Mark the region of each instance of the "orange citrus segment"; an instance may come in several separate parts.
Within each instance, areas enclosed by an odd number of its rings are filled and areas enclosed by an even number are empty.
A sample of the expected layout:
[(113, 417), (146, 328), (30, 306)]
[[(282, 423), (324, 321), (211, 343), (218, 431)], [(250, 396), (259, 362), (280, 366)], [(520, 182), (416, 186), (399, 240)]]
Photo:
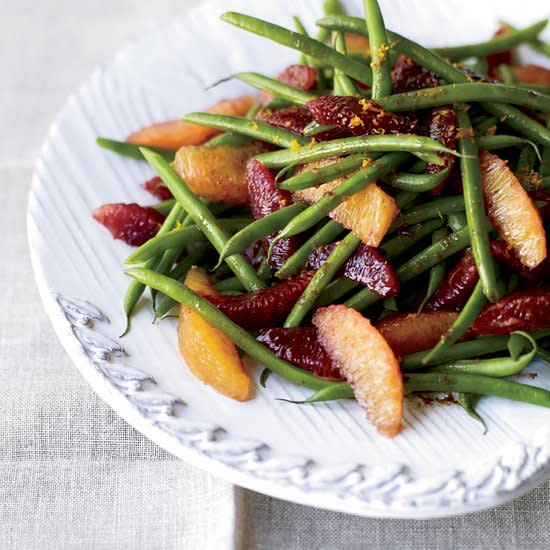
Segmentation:
[(440, 338), (451, 326), (458, 316), (455, 312), (433, 311), (419, 314), (407, 313), (389, 315), (376, 324), (377, 329), (385, 339), (396, 354), (401, 357), (407, 354), (425, 350), (431, 348), (438, 343)]
[(490, 220), (508, 246), (515, 251), (522, 263), (529, 268), (534, 268), (544, 260), (547, 254), (546, 236), (541, 217), (535, 205), (512, 171), (508, 168), (507, 163), (491, 152), (481, 152), (480, 157), (482, 183), (487, 210)]
[(313, 324), (317, 327), (320, 341), (334, 364), (346, 378), (352, 387), (357, 401), (366, 411), (368, 420), (375, 426), (380, 434), (391, 438), (400, 433), (401, 427), (404, 389), (398, 361), (387, 342), (372, 324), (357, 311), (342, 305), (331, 305), (316, 312), (313, 318)]
[(205, 146), (184, 146), (177, 152), (173, 167), (194, 193), (210, 201), (239, 205), (249, 204), (249, 196), (246, 178), (246, 167), (248, 160), (259, 152), (259, 146), (252, 145), (234, 146), (225, 145), (209, 147)]
[[(370, 183), (362, 190), (346, 199), (329, 214), (331, 218), (339, 222), (350, 230), (366, 244), (374, 247), (378, 247), (399, 211), (394, 199), (374, 183)], [(330, 192), (338, 185), (343, 182), (345, 178), (340, 178), (319, 186), (297, 191), (294, 195), (295, 199), (313, 203), (317, 201), (324, 195)], [(308, 169), (313, 169), (311, 164)]]
[[(181, 304), (179, 314), (179, 351), (191, 372), (206, 384), (210, 386), (220, 393), (239, 401), (244, 401), (250, 399), (252, 394), (252, 384), (249, 376), (243, 365), (236, 348), (232, 341), (223, 333), (206, 322), (202, 317)], [(216, 293), (205, 272), (198, 268), (193, 268), (188, 273), (185, 280), (186, 286), (201, 295), (211, 295)]]
[[(200, 145), (210, 138), (220, 133), (218, 130), (186, 122), (182, 120), (172, 120), (151, 125), (134, 132), (127, 137), (126, 141), (143, 145), (176, 150), (185, 145)], [(222, 100), (204, 110), (211, 113), (242, 116), (247, 112), (256, 99), (251, 96), (243, 96), (235, 98)]]

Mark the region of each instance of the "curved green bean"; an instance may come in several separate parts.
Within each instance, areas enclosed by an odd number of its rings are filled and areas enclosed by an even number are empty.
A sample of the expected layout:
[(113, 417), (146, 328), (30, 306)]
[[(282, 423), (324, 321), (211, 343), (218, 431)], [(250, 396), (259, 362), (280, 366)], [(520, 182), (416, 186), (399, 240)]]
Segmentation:
[(344, 228), (341, 224), (333, 220), (329, 220), (323, 227), (318, 230), (293, 254), (292, 254), (275, 274), (277, 278), (282, 279), (288, 278), (298, 273), (298, 271), (306, 265), (310, 255), (317, 247), (333, 242), (342, 232)]
[(517, 136), (509, 135), (488, 135), (476, 138), (477, 147), (479, 151), (490, 150), (494, 150), (512, 147), (521, 147), (528, 145), (534, 153), (540, 160), (541, 156), (537, 146), (534, 142)]
[(244, 117), (228, 115), (222, 115), (211, 113), (196, 112), (190, 113), (182, 117), (185, 121), (226, 131), (244, 135), (283, 147), (290, 148), (307, 145), (311, 140), (299, 135), (276, 127), (264, 122), (256, 120), (250, 120)]
[(330, 386), (333, 382), (318, 377), (277, 357), (274, 353), (238, 325), (232, 321), (207, 300), (194, 292), (184, 285), (165, 276), (158, 274), (151, 270), (142, 268), (131, 268), (125, 272), (141, 283), (154, 288), (187, 307), (199, 315), (211, 325), (224, 333), (242, 350), (254, 359), (260, 362), (267, 368), (283, 378), (299, 385), (317, 390)]
[(418, 192), (425, 192), (435, 188), (446, 179), (449, 173), (449, 166), (443, 170), (430, 174), (419, 174), (403, 172), (400, 172), (385, 179), (384, 183), (397, 189)]
[(435, 164), (442, 164), (442, 159), (435, 154), (439, 152), (455, 155), (459, 154), (428, 137), (412, 135), (396, 135), (386, 134), (384, 135), (371, 135), (336, 139), (329, 141), (301, 147), (297, 149), (276, 151), (260, 154), (255, 158), (271, 168), (281, 168), (293, 163), (302, 164), (324, 159), (330, 157), (351, 154), (363, 154), (373, 152), (408, 152), (416, 155), (427, 154), (433, 154), (429, 161), (436, 160)]
[(507, 399), (546, 407), (550, 407), (550, 391), (541, 388), (520, 383), (505, 379), (499, 379), (481, 375), (467, 374), (423, 373), (405, 374), (404, 385), (406, 394), (417, 392), (441, 392), (450, 393), (457, 392), (500, 397)]
[(294, 305), (285, 322), (283, 327), (294, 327), (299, 326), (302, 321), (314, 305), (321, 292), (333, 278), (338, 270), (361, 243), (361, 239), (350, 232), (347, 236), (338, 243), (331, 252), (325, 262), (318, 268), (301, 295)]
[(484, 292), (483, 284), (480, 280), (476, 285), (471, 295), (464, 306), (462, 310), (450, 328), (443, 334), (438, 342), (426, 356), (423, 361), (426, 366), (437, 359), (442, 353), (461, 338), (471, 326), (487, 302), (487, 298)]
[(224, 247), (220, 253), (217, 267), (229, 256), (242, 252), (249, 246), (255, 242), (281, 229), (298, 214), (305, 209), (305, 205), (301, 203), (297, 203), (282, 208), (264, 217), (254, 221), (229, 238)]
[(489, 224), (485, 212), (485, 204), (482, 185), (479, 159), (477, 147), (474, 138), (469, 135), (467, 130), (471, 128), (469, 117), (465, 110), (457, 109), (457, 120), (460, 129), (465, 130), (459, 138), (459, 147), (462, 154), (466, 157), (461, 160), (461, 172), (467, 222), (470, 229), (472, 248), (481, 283), (485, 294), (490, 301), (494, 302), (500, 297), (497, 286), (495, 262), (491, 253), (489, 241)]
[(489, 102), (522, 105), (528, 106), (534, 109), (546, 112), (550, 111), (550, 96), (532, 90), (510, 85), (476, 82), (464, 82), (444, 85), (396, 94), (389, 97), (381, 97), (376, 100), (383, 108), (391, 112), (410, 111), (435, 107), (452, 103), (483, 102)]
[[(128, 142), (115, 140), (103, 137), (96, 137), (96, 143), (102, 148), (118, 154), (122, 156), (142, 161), (145, 159), (141, 153), (140, 148), (143, 145)], [(176, 152), (177, 151), (169, 149), (156, 147), (148, 147), (169, 162), (173, 162)]]
[[(229, 237), (226, 231), (220, 228), (215, 217), (204, 203), (189, 189), (185, 183), (163, 158), (149, 150), (142, 148), (142, 152), (151, 166), (161, 178), (170, 190), (176, 199), (202, 231), (218, 252), (222, 250)], [(242, 255), (234, 255), (226, 259), (226, 263), (241, 280), (247, 290), (257, 290), (265, 287), (264, 283), (260, 280), (254, 270)]]
[(536, 39), (539, 34), (547, 26), (548, 20), (544, 19), (520, 30), (512, 29), (508, 32), (483, 42), (472, 44), (438, 48), (432, 49), (440, 56), (454, 60), (457, 60), (469, 57), (486, 56), (490, 54), (499, 53), (513, 48), (520, 44)]
[(323, 43), (280, 26), (254, 17), (234, 12), (227, 12), (221, 15), (221, 19), (242, 29), (266, 38), (305, 54), (318, 61), (331, 66), (359, 81), (370, 85), (372, 79), (370, 70), (364, 63), (343, 55)]
[(279, 98), (301, 106), (306, 106), (308, 101), (315, 99), (316, 95), (291, 86), (279, 80), (271, 78), (255, 72), (241, 72), (235, 74), (233, 77), (246, 83), (253, 87), (265, 92), (269, 93)]

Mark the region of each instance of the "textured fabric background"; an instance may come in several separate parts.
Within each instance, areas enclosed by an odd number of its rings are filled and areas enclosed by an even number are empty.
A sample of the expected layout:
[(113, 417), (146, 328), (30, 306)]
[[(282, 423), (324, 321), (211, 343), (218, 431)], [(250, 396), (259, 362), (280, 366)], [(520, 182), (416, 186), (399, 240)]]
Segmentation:
[(25, 232), (25, 211), (33, 163), (50, 121), (60, 109), (67, 94), (126, 40), (138, 36), (148, 28), (164, 22), (194, 3), (190, 0), (98, 0), (80, 3), (67, 0), (0, 0), (0, 183), (2, 251), (0, 273), (0, 549), (177, 549), (201, 550), (234, 548), (306, 550), (373, 549), (542, 549), (550, 547), (550, 483), (505, 506), (486, 512), (448, 519), (427, 521), (371, 520), (299, 506), (232, 487), (174, 459), (132, 429), (95, 396), (63, 352), (44, 313), (32, 277)]

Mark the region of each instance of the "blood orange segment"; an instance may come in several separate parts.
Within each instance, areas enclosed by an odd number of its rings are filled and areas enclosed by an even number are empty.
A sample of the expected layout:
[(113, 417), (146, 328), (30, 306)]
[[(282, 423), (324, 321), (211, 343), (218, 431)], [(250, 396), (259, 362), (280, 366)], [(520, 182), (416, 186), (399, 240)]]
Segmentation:
[(189, 146), (183, 147), (177, 152), (174, 163), (174, 169), (182, 178), (195, 194), (210, 201), (238, 205), (246, 205), (249, 201), (249, 196), (246, 175), (246, 166), (249, 159), (260, 152), (258, 145), (250, 144), (239, 146), (222, 145), (213, 147), (201, 146)]
[[(252, 384), (249, 376), (244, 367), (234, 344), (226, 335), (206, 322), (201, 316), (182, 305), (179, 312), (179, 351), (190, 370), (195, 376), (220, 393), (238, 401), (244, 401), (250, 399), (252, 395)], [(193, 268), (188, 273), (184, 283), (192, 290), (202, 295), (210, 296), (217, 295), (205, 272), (198, 268)]]
[(541, 217), (535, 205), (512, 171), (508, 168), (507, 163), (491, 152), (481, 152), (480, 157), (482, 183), (488, 214), (491, 221), (508, 246), (514, 250), (522, 263), (529, 268), (534, 268), (546, 258), (547, 252), (546, 236)]
[[(185, 145), (199, 145), (221, 132), (217, 130), (179, 120), (171, 120), (148, 126), (134, 132), (127, 137), (126, 141), (143, 145), (176, 150)], [(242, 116), (249, 110), (256, 98), (250, 96), (242, 96), (235, 98), (222, 100), (208, 108), (204, 111), (211, 113)]]
[(454, 312), (432, 311), (419, 314), (409, 313), (401, 313), (387, 316), (375, 326), (386, 340), (392, 349), (398, 356), (402, 356), (431, 348), (438, 342), (440, 338), (451, 326), (456, 319), (458, 314)]
[(379, 433), (388, 437), (395, 437), (401, 430), (403, 399), (403, 383), (398, 361), (389, 345), (380, 333), (368, 320), (355, 310), (342, 305), (333, 305), (316, 311), (312, 321), (318, 330), (320, 342), (331, 358), (334, 365), (338, 367), (352, 387), (357, 401), (366, 411), (368, 420), (374, 425)]
[[(379, 246), (399, 211), (394, 199), (374, 183), (368, 185), (362, 190), (346, 199), (340, 205), (330, 212), (329, 216), (349, 229), (367, 245), (375, 247)], [(324, 195), (330, 192), (345, 179), (341, 178), (313, 188), (297, 191), (294, 195), (295, 199), (313, 203), (317, 201)]]

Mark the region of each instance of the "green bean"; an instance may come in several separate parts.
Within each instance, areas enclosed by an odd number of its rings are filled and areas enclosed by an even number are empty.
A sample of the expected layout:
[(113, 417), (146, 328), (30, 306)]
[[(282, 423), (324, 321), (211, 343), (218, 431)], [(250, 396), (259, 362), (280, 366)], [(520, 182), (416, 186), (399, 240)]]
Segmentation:
[(418, 223), (406, 228), (406, 232), (393, 237), (382, 244), (381, 249), (385, 252), (388, 259), (394, 259), (408, 250), (414, 245), (444, 225), (443, 219), (438, 218), (433, 219), (429, 219), (423, 223)]
[(404, 225), (409, 225), (435, 218), (441, 218), (447, 214), (459, 212), (463, 212), (465, 208), (463, 196), (449, 196), (435, 199), (426, 203), (411, 208), (403, 211), (393, 224), (394, 229)]
[[(531, 39), (527, 41), (528, 45), (535, 50), (544, 55), (550, 57), (550, 44), (546, 43), (536, 37), (536, 36)], [(510, 31), (517, 31), (517, 29), (508, 23), (500, 20), (499, 24), (503, 27)]]
[[(486, 336), (453, 345), (442, 352), (441, 355), (434, 360), (433, 364), (443, 363), (472, 358), (506, 350), (509, 339), (509, 335), (499, 335), (497, 336)], [(401, 365), (402, 370), (407, 371), (425, 368), (424, 360), (431, 350), (426, 350), (406, 355), (403, 357)], [(550, 336), (550, 329), (545, 329), (531, 333), (531, 336), (536, 340)]]
[(447, 216), (447, 223), (450, 228), (455, 232), (460, 230), (467, 226), (467, 221), (466, 216), (464, 212), (455, 212), (457, 213), (452, 213)]
[[(191, 226), (177, 228), (158, 234), (131, 253), (125, 260), (125, 264), (136, 264), (158, 256), (168, 250), (187, 246), (193, 243), (207, 240), (201, 229), (195, 225)], [(238, 231), (250, 224), (251, 218), (230, 218), (228, 219), (219, 219), (218, 223), (220, 227), (229, 232)]]
[(426, 356), (424, 359), (424, 364), (430, 364), (430, 362), (435, 361), (441, 353), (447, 349), (461, 338), (471, 326), (487, 302), (487, 298), (484, 293), (482, 282), (480, 280), (460, 313), (452, 325), (440, 338), (438, 342)]
[(480, 397), (470, 393), (457, 393), (457, 400), (467, 414), (472, 418), (477, 421), (481, 423), (484, 429), (483, 434), (487, 434), (487, 426), (484, 420), (475, 409), (475, 405)]
[(304, 127), (303, 134), (304, 136), (311, 137), (317, 135), (321, 133), (335, 129), (338, 126), (332, 125), (327, 125), (319, 124), (314, 120)]
[(302, 321), (311, 309), (322, 291), (333, 278), (338, 270), (361, 243), (360, 239), (350, 232), (345, 238), (338, 243), (330, 253), (325, 262), (318, 268), (306, 287), (299, 299), (295, 303), (284, 324), (284, 327), (294, 327), (299, 326)]
[[(339, 0), (325, 0), (323, 4), (323, 11), (324, 15), (342, 15), (345, 13), (343, 9)], [(325, 43), (329, 37), (330, 33), (327, 29), (319, 28), (316, 38), (319, 42)]]
[(418, 196), (418, 192), (408, 191), (401, 191), (396, 195), (395, 195), (394, 199), (398, 208), (400, 209), (404, 208), (415, 200)]
[(318, 307), (326, 306), (334, 303), (358, 286), (356, 283), (344, 277), (338, 277), (325, 287), (318, 299), (316, 305)]
[(469, 62), (461, 61), (459, 63), (460, 65), (469, 69), (481, 75), (486, 75), (488, 71), (488, 63), (486, 58), (480, 57), (470, 58)]
[[(358, 95), (358, 90), (353, 80), (339, 70), (335, 69), (333, 78), (334, 84), (334, 95)], [(345, 40), (343, 33), (339, 32), (334, 33), (334, 47), (340, 54), (347, 55)]]
[(295, 191), (312, 187), (325, 183), (349, 174), (361, 167), (365, 159), (365, 155), (352, 155), (325, 166), (305, 170), (293, 176), (278, 184), (279, 188), (291, 191)]
[[(292, 18), (295, 29), (297, 33), (307, 37), (309, 37), (309, 34), (300, 18), (297, 16), (293, 16)], [(310, 65), (312, 64), (308, 57), (305, 54), (301, 53), (299, 59), (299, 63), (303, 65)]]
[(511, 135), (490, 135), (478, 137), (476, 140), (477, 146), (479, 151), (494, 150), (512, 147), (521, 147), (526, 145), (530, 146), (536, 156), (540, 159), (540, 153), (536, 144), (533, 142), (526, 139)]
[(500, 78), (504, 84), (509, 85), (517, 85), (518, 83), (517, 79), (511, 65), (502, 64), (498, 66), (498, 73)]
[(276, 151), (260, 154), (255, 158), (270, 168), (281, 168), (293, 163), (302, 164), (340, 155), (379, 152), (395, 152), (400, 151), (409, 152), (418, 156), (424, 153), (433, 154), (429, 161), (440, 165), (443, 161), (437, 154), (439, 152), (456, 155), (457, 153), (430, 138), (412, 135), (371, 135), (337, 139), (312, 145), (303, 146), (298, 149)]
[(402, 282), (409, 280), (429, 269), (444, 259), (463, 249), (470, 244), (470, 235), (469, 228), (467, 227), (459, 231), (451, 234), (421, 251), (410, 259), (397, 268), (396, 272)]
[[(440, 262), (431, 268), (430, 271), (427, 292), (418, 309), (417, 314), (421, 313), (426, 303), (440, 286), (444, 279), (446, 274), (446, 269), (445, 262)], [(432, 233), (432, 244), (433, 244), (444, 238), (449, 234), (446, 228), (442, 228)]]
[(275, 98), (270, 101), (264, 106), (264, 109), (269, 109), (274, 110), (286, 108), (294, 106), (292, 105), (294, 104), (288, 101), (279, 98)]
[(246, 83), (260, 90), (271, 94), (279, 98), (301, 106), (306, 106), (309, 101), (315, 99), (316, 95), (291, 86), (280, 81), (254, 72), (242, 72), (234, 74), (234, 78)]
[[(120, 337), (124, 336), (130, 330), (130, 318), (135, 307), (142, 295), (145, 289), (145, 286), (134, 280), (130, 281), (130, 282), (123, 298), (123, 309), (126, 321), (125, 327)], [(168, 231), (177, 224), (178, 221), (182, 215), (183, 211), (180, 205), (175, 205), (159, 229), (158, 233), (161, 235)], [(155, 268), (158, 262), (157, 256), (156, 256), (149, 259), (145, 264), (147, 268)]]
[(470, 393), (478, 395), (488, 395), (550, 408), (550, 391), (540, 388), (504, 379), (497, 379), (486, 376), (470, 374), (419, 373), (405, 375), (405, 394), (417, 392), (440, 392), (451, 393), (455, 392)]
[[(412, 58), (424, 67), (440, 76), (449, 83), (466, 83), (470, 81), (469, 77), (435, 53), (408, 39), (397, 33), (386, 30), (388, 38), (392, 43), (396, 50)], [(486, 102), (482, 102), (481, 107), (513, 128), (521, 134), (538, 143), (550, 145), (550, 130), (535, 121), (530, 117), (519, 110), (509, 105)], [(368, 36), (365, 23), (362, 19), (345, 16), (328, 16), (316, 22), (319, 26), (333, 30), (340, 30), (346, 32), (352, 32)]]
[(204, 144), (207, 147), (215, 147), (224, 145), (239, 146), (244, 145), (250, 143), (251, 139), (250, 137), (230, 132), (226, 132), (218, 135), (214, 137)]
[(202, 317), (205, 321), (225, 334), (242, 350), (254, 359), (260, 362), (267, 368), (288, 381), (317, 390), (327, 387), (333, 383), (318, 377), (277, 357), (274, 353), (238, 325), (232, 321), (207, 300), (194, 292), (184, 285), (165, 276), (160, 275), (149, 269), (137, 268), (131, 268), (125, 272), (141, 283), (154, 288), (185, 306)]
[(240, 281), (237, 277), (233, 276), (223, 280), (219, 282), (214, 285), (216, 291), (222, 293), (228, 291), (237, 291), (241, 292), (245, 290)]
[(483, 121), (475, 125), (475, 133), (477, 138), (485, 136), (491, 129), (495, 129), (500, 121), (497, 117), (491, 116), (483, 117)]
[(242, 29), (266, 38), (303, 53), (314, 59), (337, 69), (363, 83), (370, 84), (372, 79), (370, 69), (363, 63), (343, 55), (321, 42), (266, 21), (246, 15), (233, 12), (227, 12), (221, 15), (221, 19)]
[(298, 214), (305, 209), (305, 205), (300, 203), (289, 205), (251, 223), (229, 238), (224, 247), (220, 253), (217, 267), (228, 257), (243, 251), (255, 242), (281, 229)]
[(364, 0), (364, 6), (365, 20), (368, 33), (371, 56), (372, 80), (372, 98), (376, 100), (381, 97), (390, 95), (392, 91), (392, 84), (390, 72), (390, 65), (387, 59), (387, 55), (390, 45), (386, 34), (386, 30), (383, 17), (377, 0)]
[(321, 228), (316, 231), (295, 253), (291, 255), (276, 273), (276, 277), (280, 279), (286, 279), (296, 274), (300, 269), (306, 265), (310, 255), (317, 247), (333, 242), (342, 232), (344, 228), (341, 224), (331, 219)]
[[(123, 141), (119, 141), (103, 137), (96, 137), (96, 144), (103, 148), (123, 156), (142, 161), (145, 160), (140, 151), (142, 145)], [(176, 152), (177, 151), (169, 149), (156, 147), (148, 147), (152, 150), (159, 154), (169, 162), (173, 162)]]
[[(229, 238), (226, 231), (219, 227), (216, 219), (209, 209), (197, 196), (192, 193), (185, 183), (179, 176), (166, 162), (163, 158), (143, 147), (142, 152), (149, 163), (168, 187), (176, 199), (202, 231), (219, 253)], [(264, 283), (260, 280), (251, 266), (242, 255), (235, 255), (226, 259), (226, 263), (241, 280), (247, 290), (256, 290), (265, 287)]]
[(302, 233), (320, 221), (327, 215), (347, 197), (358, 192), (364, 188), (370, 183), (380, 178), (389, 172), (396, 166), (405, 161), (408, 157), (408, 153), (388, 153), (388, 154), (376, 160), (366, 168), (361, 170), (332, 189), (330, 193), (323, 195), (319, 200), (308, 207), (287, 224), (287, 225), (277, 236), (272, 242), (271, 246), (281, 239)]
[(535, 39), (542, 30), (547, 26), (548, 20), (544, 19), (520, 30), (513, 30), (498, 36), (494, 37), (487, 41), (475, 44), (438, 48), (432, 50), (441, 56), (455, 60), (467, 57), (480, 56), (485, 56), (490, 54), (499, 53), (511, 49), (520, 44)]
[[(544, 178), (550, 176), (550, 144), (546, 144), (543, 149), (540, 167), (540, 175)], [(547, 123), (548, 128), (550, 129), (550, 118)]]
[(229, 131), (244, 135), (283, 147), (295, 147), (299, 145), (307, 145), (309, 140), (297, 134), (287, 131), (257, 120), (250, 120), (244, 117), (197, 112), (185, 115), (183, 119), (189, 122), (218, 129), (224, 131)]
[(396, 94), (390, 97), (382, 97), (376, 100), (383, 108), (391, 112), (410, 111), (435, 107), (452, 103), (487, 102), (523, 105), (546, 112), (550, 111), (550, 96), (516, 86), (508, 85), (477, 82), (468, 82), (466, 83), (456, 83)]
[(333, 382), (332, 385), (328, 386), (317, 391), (306, 399), (301, 401), (295, 401), (283, 399), (279, 400), (297, 404), (312, 404), (320, 402), (324, 402), (348, 398), (349, 399), (355, 397), (351, 388), (346, 382)]
[(175, 199), (168, 199), (163, 201), (162, 201), (151, 206), (153, 208), (165, 216), (169, 214), (173, 207), (176, 203)]
[(449, 173), (449, 166), (443, 170), (430, 174), (417, 174), (404, 172), (400, 172), (387, 178), (384, 183), (396, 189), (419, 192), (424, 192), (435, 188), (446, 179)]
[(496, 269), (489, 242), (489, 226), (485, 212), (485, 204), (482, 185), (479, 159), (475, 140), (469, 135), (467, 130), (471, 128), (469, 117), (465, 110), (457, 109), (457, 121), (460, 129), (465, 130), (459, 138), (459, 149), (466, 158), (461, 159), (461, 170), (466, 216), (471, 235), (472, 248), (483, 291), (491, 302), (495, 302), (499, 297), (496, 278)]

